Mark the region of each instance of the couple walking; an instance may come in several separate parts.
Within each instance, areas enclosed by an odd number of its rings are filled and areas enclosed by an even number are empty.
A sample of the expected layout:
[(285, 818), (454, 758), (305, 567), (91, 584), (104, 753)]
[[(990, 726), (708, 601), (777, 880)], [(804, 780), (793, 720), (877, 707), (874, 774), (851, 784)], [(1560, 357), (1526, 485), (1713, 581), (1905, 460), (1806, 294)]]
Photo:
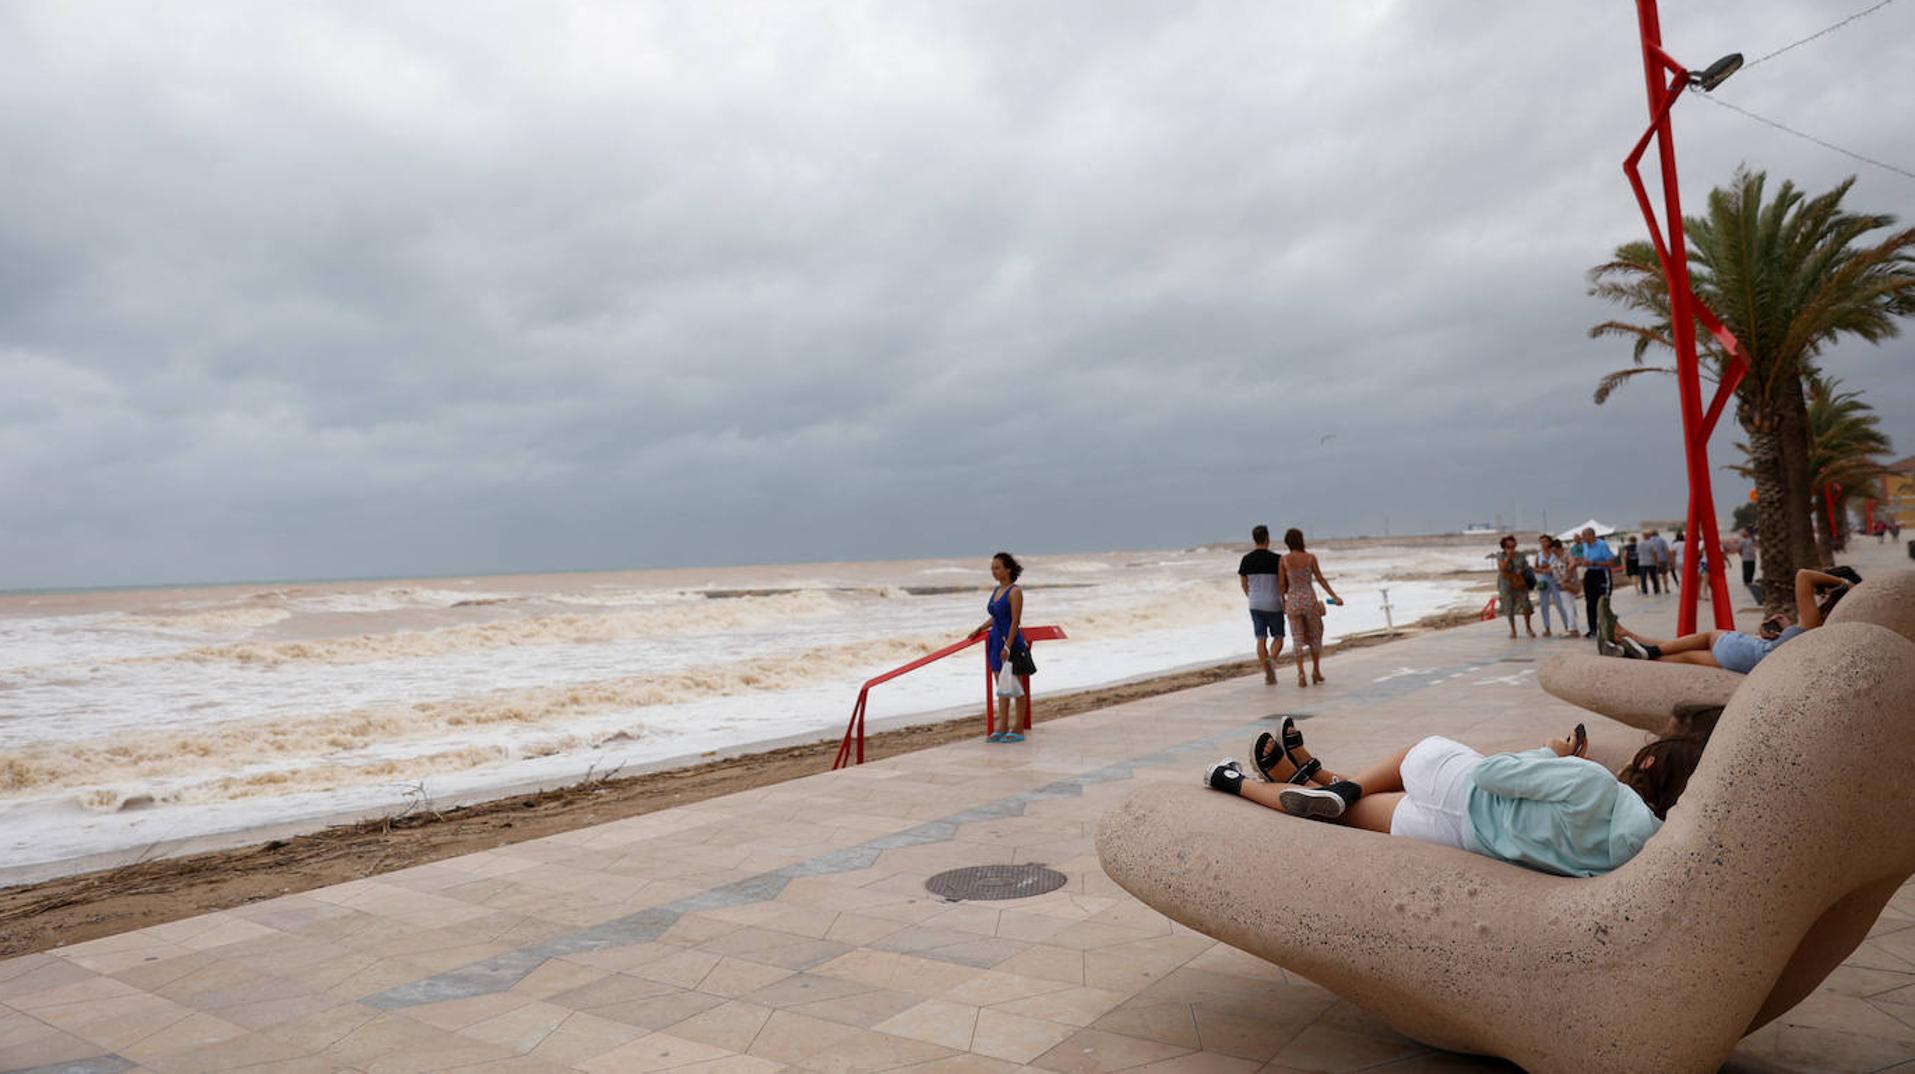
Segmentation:
[[(1325, 682), (1320, 667), (1324, 605), (1315, 592), (1313, 581), (1321, 584), (1333, 603), (1343, 603), (1323, 575), (1315, 555), (1307, 551), (1302, 530), (1292, 527), (1283, 534), (1287, 552), (1280, 555), (1271, 550), (1269, 528), (1259, 523), (1251, 531), (1256, 547), (1242, 558), (1239, 571), (1240, 585), (1248, 600), (1259, 661), (1268, 685), (1277, 682), (1274, 663), (1283, 649), (1286, 618), (1296, 645), (1296, 663), (1299, 687)], [(1305, 678), (1303, 649), (1308, 646), (1311, 656), (1311, 677)]]

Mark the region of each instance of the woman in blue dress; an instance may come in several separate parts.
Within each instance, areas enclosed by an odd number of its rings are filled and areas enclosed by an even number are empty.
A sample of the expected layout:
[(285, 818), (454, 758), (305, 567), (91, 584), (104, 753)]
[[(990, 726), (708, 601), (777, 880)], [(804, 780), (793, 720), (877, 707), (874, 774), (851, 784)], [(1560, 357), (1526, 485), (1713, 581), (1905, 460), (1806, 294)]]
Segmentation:
[[(1012, 657), (1013, 651), (1025, 648), (1027, 644), (1020, 631), (1023, 595), (1016, 583), (1023, 570), (1021, 564), (1009, 552), (998, 552), (992, 557), (990, 569), (996, 585), (985, 607), (990, 617), (970, 634), (973, 638), (988, 631), (987, 655), (989, 669), (994, 677)], [(1010, 714), (1010, 699), (1004, 699), (1005, 729), (988, 736), (992, 742), (1022, 742), (1026, 737), (1017, 729), (1030, 724), (1030, 700), (1027, 690), (1020, 699), (1020, 712), (1015, 720)]]

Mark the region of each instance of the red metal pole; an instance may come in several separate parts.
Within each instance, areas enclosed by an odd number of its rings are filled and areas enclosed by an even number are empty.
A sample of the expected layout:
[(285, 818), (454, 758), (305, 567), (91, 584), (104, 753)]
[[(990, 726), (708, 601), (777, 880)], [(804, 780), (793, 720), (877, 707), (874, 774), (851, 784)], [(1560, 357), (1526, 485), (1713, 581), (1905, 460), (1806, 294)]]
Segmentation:
[(1698, 563), (1706, 558), (1712, 579), (1713, 611), (1718, 629), (1733, 628), (1733, 612), (1721, 556), (1711, 488), (1693, 308), (1671, 124), (1664, 99), (1677, 87), (1664, 87), (1664, 73), (1677, 81), (1686, 80), (1687, 72), (1661, 52), (1657, 0), (1637, 0), (1649, 110), (1654, 119), (1662, 187), (1664, 195), (1668, 254), (1664, 264), (1671, 301), (1671, 316), (1686, 463), (1690, 492), (1687, 513), (1691, 552), (1684, 557), (1678, 634), (1695, 632)]
[(994, 680), (989, 667), (989, 652), (985, 651), (986, 707), (986, 718), (987, 722), (986, 733), (987, 737), (995, 732), (995, 703)]

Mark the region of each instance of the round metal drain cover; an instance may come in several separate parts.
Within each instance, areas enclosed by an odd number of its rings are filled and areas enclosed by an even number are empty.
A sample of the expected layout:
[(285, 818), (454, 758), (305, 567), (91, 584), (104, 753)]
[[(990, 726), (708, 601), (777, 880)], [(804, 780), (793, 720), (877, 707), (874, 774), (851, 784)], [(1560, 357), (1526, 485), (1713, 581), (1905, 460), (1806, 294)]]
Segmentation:
[(1064, 874), (1038, 864), (992, 865), (954, 869), (930, 877), (924, 886), (932, 893), (953, 900), (1000, 900), (1020, 898), (1042, 894), (1062, 887), (1067, 879)]

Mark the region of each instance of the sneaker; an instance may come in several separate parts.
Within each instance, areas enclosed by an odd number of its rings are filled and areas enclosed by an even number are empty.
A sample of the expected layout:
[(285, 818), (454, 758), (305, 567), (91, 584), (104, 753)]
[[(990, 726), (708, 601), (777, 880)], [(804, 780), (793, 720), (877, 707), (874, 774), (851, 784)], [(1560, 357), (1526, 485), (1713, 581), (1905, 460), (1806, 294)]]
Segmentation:
[(1284, 812), (1293, 816), (1328, 820), (1340, 817), (1346, 806), (1345, 797), (1332, 789), (1318, 787), (1286, 786), (1279, 794), (1279, 805)]
[(1232, 794), (1239, 794), (1244, 776), (1239, 763), (1233, 759), (1226, 759), (1209, 766), (1205, 771), (1203, 779), (1205, 785), (1213, 789)]
[(1346, 808), (1354, 803), (1362, 796), (1362, 790), (1359, 784), (1347, 779), (1338, 779), (1323, 788), (1337, 794), (1343, 799)]
[(1617, 647), (1623, 657), (1630, 659), (1648, 660), (1652, 658), (1647, 649), (1633, 638), (1624, 638)]

